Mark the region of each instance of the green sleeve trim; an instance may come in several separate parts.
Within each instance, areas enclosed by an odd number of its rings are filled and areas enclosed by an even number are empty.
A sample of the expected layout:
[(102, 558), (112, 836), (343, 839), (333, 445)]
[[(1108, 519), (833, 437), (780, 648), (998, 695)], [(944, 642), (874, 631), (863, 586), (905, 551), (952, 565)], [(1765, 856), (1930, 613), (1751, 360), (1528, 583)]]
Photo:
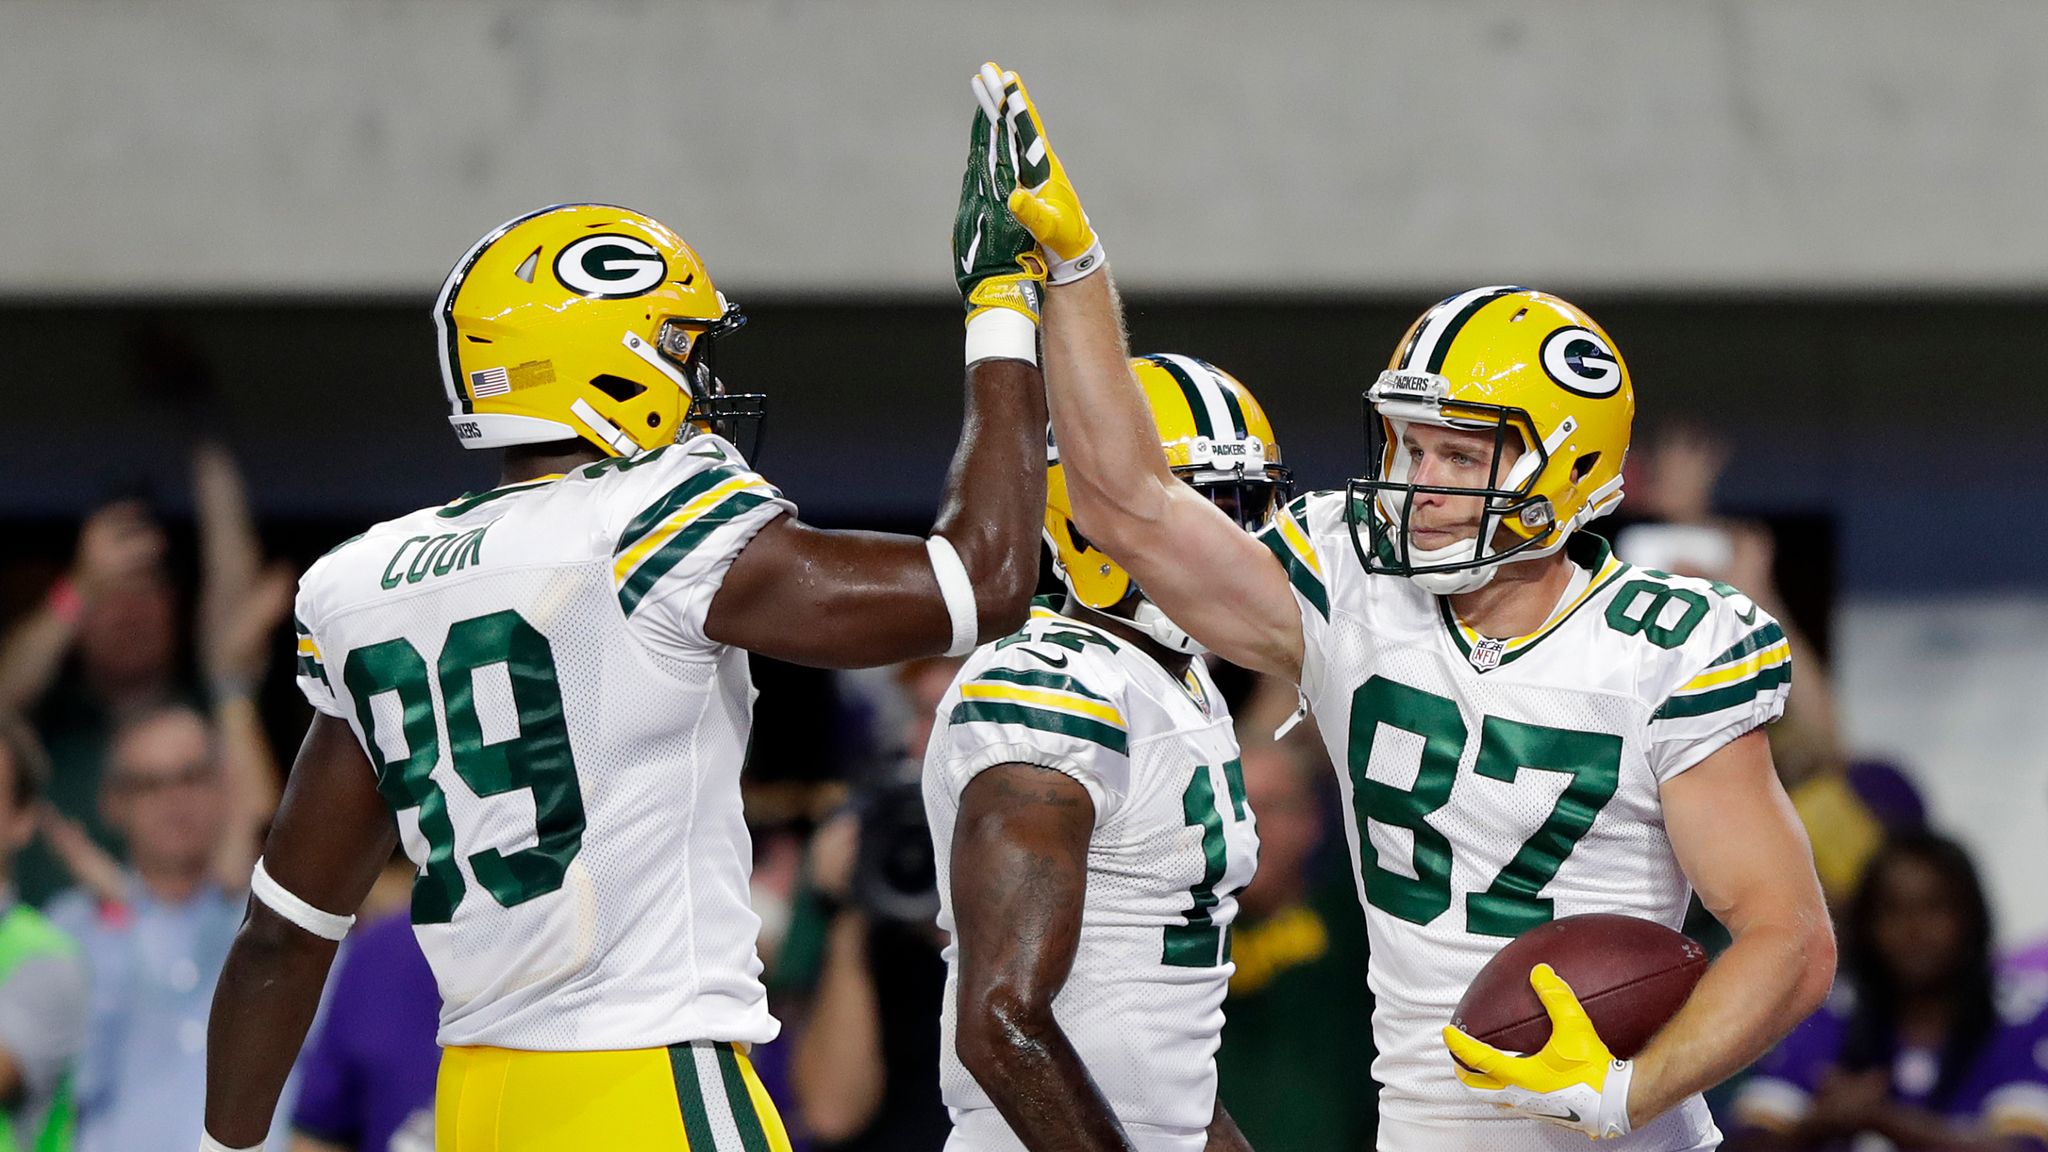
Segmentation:
[(1329, 617), (1328, 594), (1320, 578), (1296, 556), (1283, 537), (1277, 525), (1263, 530), (1257, 537), (1281, 563), (1293, 588), (1327, 621)]
[(1757, 629), (1709, 663), (1708, 668), (1736, 662), (1756, 652), (1769, 647), (1785, 639), (1785, 634), (1778, 623), (1771, 622)]
[(1789, 683), (1791, 679), (1791, 664), (1787, 662), (1760, 671), (1752, 677), (1702, 693), (1669, 698), (1652, 716), (1652, 721), (1697, 717), (1739, 706), (1752, 701), (1758, 696)]
[(994, 681), (1064, 691), (1107, 703), (1108, 698), (1087, 688), (1071, 676), (1051, 672), (989, 668), (974, 678), (978, 681)]
[(621, 554), (688, 503), (725, 481), (745, 475), (741, 470), (724, 464), (707, 468), (679, 483), (636, 515), (622, 533), (614, 549), (614, 555)]
[(638, 605), (659, 581), (710, 535), (752, 509), (770, 502), (771, 498), (761, 493), (742, 491), (730, 496), (683, 529), (639, 565), (619, 588), (618, 597), (622, 609), (629, 617)]
[(1097, 720), (1006, 702), (976, 700), (959, 703), (949, 716), (949, 723), (989, 723), (1018, 725), (1040, 731), (1083, 739), (1097, 744), (1119, 755), (1128, 755), (1128, 736), (1124, 730)]

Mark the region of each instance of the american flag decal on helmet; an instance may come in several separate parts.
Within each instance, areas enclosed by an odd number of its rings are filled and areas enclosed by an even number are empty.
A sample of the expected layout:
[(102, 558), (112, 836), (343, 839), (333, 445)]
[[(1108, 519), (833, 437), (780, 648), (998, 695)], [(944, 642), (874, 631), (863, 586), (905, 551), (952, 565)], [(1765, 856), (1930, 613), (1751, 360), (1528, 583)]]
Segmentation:
[(479, 399), (507, 394), (512, 390), (507, 369), (503, 367), (495, 367), (469, 373), (472, 399)]

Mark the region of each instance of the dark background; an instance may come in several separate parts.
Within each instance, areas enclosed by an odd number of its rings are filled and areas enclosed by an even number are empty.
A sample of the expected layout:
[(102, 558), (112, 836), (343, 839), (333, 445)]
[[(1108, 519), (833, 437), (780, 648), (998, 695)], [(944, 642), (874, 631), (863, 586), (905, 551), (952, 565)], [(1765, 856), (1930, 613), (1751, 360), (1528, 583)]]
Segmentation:
[[(2035, 378), (2048, 299), (2033, 296), (1885, 294), (1786, 297), (1573, 293), (1564, 293), (1601, 319), (1629, 362), (1638, 395), (1637, 443), (1673, 421), (1699, 421), (1736, 445), (1720, 501), (1731, 512), (1816, 519), (1836, 532), (1831, 580), (1851, 594), (1920, 595), (1999, 589), (2048, 589), (2048, 537), (2026, 515), (2048, 489), (2048, 454), (2039, 451), (2048, 393)], [(144, 492), (175, 514), (186, 502), (184, 447), (194, 401), (244, 462), (268, 543), (289, 556), (311, 557), (368, 522), (493, 483), (494, 454), (461, 452), (448, 431), (425, 298), (374, 302), (327, 300), (0, 305), (9, 485), (0, 492), (0, 522), (17, 548), (64, 550), (74, 517), (110, 496)], [(720, 347), (718, 370), (735, 388), (768, 392), (770, 417), (762, 466), (816, 522), (920, 529), (927, 523), (958, 427), (958, 311), (952, 304), (882, 299), (866, 305), (741, 297), (752, 323)], [(1359, 394), (1434, 292), (1400, 297), (1134, 297), (1128, 302), (1133, 350), (1182, 350), (1232, 371), (1260, 396), (1303, 487), (1331, 487), (1356, 471), (1362, 443)]]

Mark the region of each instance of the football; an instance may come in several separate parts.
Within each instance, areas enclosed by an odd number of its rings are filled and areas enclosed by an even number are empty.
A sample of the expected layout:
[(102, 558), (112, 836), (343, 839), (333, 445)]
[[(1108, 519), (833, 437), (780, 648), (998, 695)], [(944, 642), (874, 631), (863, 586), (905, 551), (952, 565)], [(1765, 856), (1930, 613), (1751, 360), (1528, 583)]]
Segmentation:
[(1684, 1003), (1707, 968), (1707, 955), (1699, 944), (1676, 931), (1647, 920), (1617, 914), (1587, 914), (1558, 919), (1529, 930), (1500, 950), (1479, 972), (1456, 1007), (1451, 1023), (1478, 1039), (1506, 1052), (1525, 1054), (1536, 1052), (1547, 1042), (1551, 1031), (1548, 1015), (1529, 983), (1530, 969), (1547, 962), (1573, 990), (1609, 1048), (1618, 1058), (1632, 1058)]

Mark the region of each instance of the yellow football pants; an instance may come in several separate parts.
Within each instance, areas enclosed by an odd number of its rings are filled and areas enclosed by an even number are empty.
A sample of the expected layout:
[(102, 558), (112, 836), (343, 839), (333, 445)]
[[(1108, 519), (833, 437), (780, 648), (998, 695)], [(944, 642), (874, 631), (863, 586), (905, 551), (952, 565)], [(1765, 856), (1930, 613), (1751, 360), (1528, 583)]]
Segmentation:
[(791, 1152), (780, 1117), (745, 1055), (728, 1043), (699, 1042), (660, 1049), (583, 1052), (534, 1052), (485, 1047), (445, 1048), (438, 1075), (436, 1110), (437, 1152), (756, 1152)]

